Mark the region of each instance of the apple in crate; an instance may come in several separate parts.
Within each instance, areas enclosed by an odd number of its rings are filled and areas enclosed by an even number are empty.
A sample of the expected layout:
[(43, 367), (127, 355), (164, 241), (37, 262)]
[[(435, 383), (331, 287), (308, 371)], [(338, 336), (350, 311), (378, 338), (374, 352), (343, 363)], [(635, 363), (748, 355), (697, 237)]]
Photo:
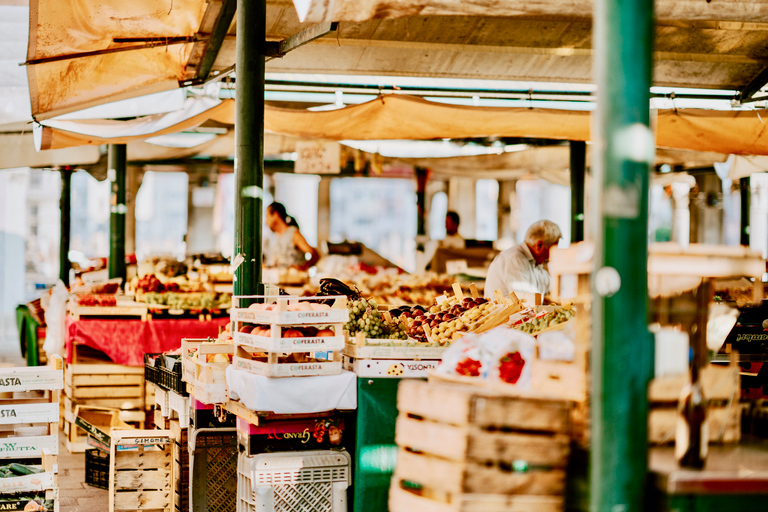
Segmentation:
[(252, 332), (254, 329), (254, 327), (249, 325), (244, 325), (240, 327), (239, 332), (249, 334), (247, 333), (252, 333)]
[(283, 338), (291, 338), (302, 337), (304, 336), (302, 332), (296, 329), (287, 329), (282, 332)]

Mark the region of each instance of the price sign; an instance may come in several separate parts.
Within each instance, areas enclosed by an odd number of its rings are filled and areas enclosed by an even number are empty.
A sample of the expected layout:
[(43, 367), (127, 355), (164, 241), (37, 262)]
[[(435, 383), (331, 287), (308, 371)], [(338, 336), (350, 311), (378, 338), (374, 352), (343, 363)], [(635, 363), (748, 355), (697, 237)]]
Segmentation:
[(298, 155), (295, 165), (294, 173), (313, 174), (340, 174), (341, 145), (335, 142), (319, 141), (299, 141), (296, 145), (296, 150)]

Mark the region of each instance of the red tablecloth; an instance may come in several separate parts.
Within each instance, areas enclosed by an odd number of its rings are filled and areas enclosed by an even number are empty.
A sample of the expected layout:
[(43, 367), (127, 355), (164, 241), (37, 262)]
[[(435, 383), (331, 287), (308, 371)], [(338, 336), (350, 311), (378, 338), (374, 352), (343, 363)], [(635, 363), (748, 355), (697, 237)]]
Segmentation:
[(210, 321), (201, 321), (197, 319), (154, 319), (150, 321), (123, 319), (116, 320), (98, 319), (84, 319), (76, 320), (72, 317), (66, 317), (66, 339), (67, 363), (72, 361), (72, 346), (75, 341), (103, 352), (116, 363), (129, 366), (144, 366), (144, 353), (162, 353), (180, 348), (182, 338), (201, 338), (217, 336), (219, 327), (229, 322), (228, 318), (216, 318)]

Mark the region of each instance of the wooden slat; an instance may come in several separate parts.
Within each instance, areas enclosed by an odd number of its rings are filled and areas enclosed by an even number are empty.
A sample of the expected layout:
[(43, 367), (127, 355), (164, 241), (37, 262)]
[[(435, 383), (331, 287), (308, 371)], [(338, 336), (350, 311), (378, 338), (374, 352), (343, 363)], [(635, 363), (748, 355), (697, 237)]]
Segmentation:
[(65, 384), (65, 393), (70, 397), (76, 400), (80, 399), (103, 398), (130, 398), (142, 400), (143, 392), (142, 386), (117, 386), (109, 387), (105, 386), (85, 387), (75, 387)]
[[(709, 400), (730, 400), (735, 394), (740, 392), (739, 375), (739, 366), (725, 366), (709, 365), (701, 371), (701, 379), (704, 397)], [(690, 378), (684, 374), (677, 376), (658, 378), (652, 380), (649, 389), (649, 402), (676, 402), (680, 399), (681, 391)]]
[(569, 406), (567, 402), (551, 400), (537, 400), (499, 395), (485, 389), (468, 386), (430, 383), (406, 380), (401, 383), (398, 393), (398, 409), (402, 412), (445, 423), (459, 425), (473, 424), (480, 427), (505, 427), (528, 430), (537, 430), (551, 432), (564, 432), (568, 430)]
[(115, 488), (118, 490), (140, 490), (144, 489), (155, 490), (166, 490), (171, 488), (171, 471), (170, 470), (131, 470), (117, 471), (114, 476), (115, 478)]
[(90, 374), (133, 374), (144, 375), (144, 367), (135, 367), (120, 365), (112, 363), (98, 364), (78, 364), (77, 363), (67, 365), (65, 369), (65, 380), (67, 375)]
[(416, 420), (401, 415), (397, 420), (396, 433), (396, 443), (400, 446), (455, 461), (469, 460), (481, 463), (490, 462), (495, 463), (508, 462), (512, 460), (525, 460), (530, 464), (557, 467), (566, 467), (569, 450), (569, 437), (565, 435), (543, 435), (497, 431), (491, 432), (472, 426), (457, 426), (429, 421)]
[(450, 503), (438, 501), (423, 497), (402, 489), (394, 481), (390, 492), (389, 509), (393, 512), (527, 512), (562, 512), (564, 508), (564, 502), (563, 498), (543, 496), (530, 496), (518, 495), (514, 496), (492, 495), (464, 495), (454, 496)]
[(83, 374), (81, 375), (71, 375), (67, 383), (71, 386), (117, 386), (136, 385), (140, 386), (144, 384), (144, 379), (143, 375), (119, 374)]
[(172, 493), (169, 489), (164, 491), (148, 491), (126, 492), (117, 492), (114, 496), (114, 506), (113, 510), (135, 510), (158, 509), (169, 509), (172, 505)]
[(115, 470), (138, 469), (147, 469), (154, 468), (170, 470), (172, 461), (170, 450), (156, 451), (147, 450), (143, 452), (135, 451), (119, 451), (115, 461)]
[(469, 462), (455, 462), (423, 454), (417, 454), (401, 449), (398, 453), (398, 458), (395, 474), (395, 478), (417, 483), (435, 490), (450, 493), (456, 492), (475, 493), (522, 494), (531, 495), (562, 495), (565, 489), (565, 471), (557, 469), (544, 471), (507, 472), (493, 466), (489, 467)]

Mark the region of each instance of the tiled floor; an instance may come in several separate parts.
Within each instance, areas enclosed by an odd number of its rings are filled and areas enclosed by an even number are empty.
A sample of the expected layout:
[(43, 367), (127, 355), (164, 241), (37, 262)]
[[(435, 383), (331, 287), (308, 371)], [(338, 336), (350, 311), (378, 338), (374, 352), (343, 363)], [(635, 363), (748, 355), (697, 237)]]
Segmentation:
[[(61, 501), (60, 512), (100, 512), (108, 510), (108, 491), (85, 485), (85, 459), (84, 454), (69, 454), (64, 443), (63, 431), (60, 435), (59, 464), (59, 496)], [(21, 356), (17, 340), (10, 335), (0, 336), (0, 364), (18, 366), (22, 366), (26, 364)]]

